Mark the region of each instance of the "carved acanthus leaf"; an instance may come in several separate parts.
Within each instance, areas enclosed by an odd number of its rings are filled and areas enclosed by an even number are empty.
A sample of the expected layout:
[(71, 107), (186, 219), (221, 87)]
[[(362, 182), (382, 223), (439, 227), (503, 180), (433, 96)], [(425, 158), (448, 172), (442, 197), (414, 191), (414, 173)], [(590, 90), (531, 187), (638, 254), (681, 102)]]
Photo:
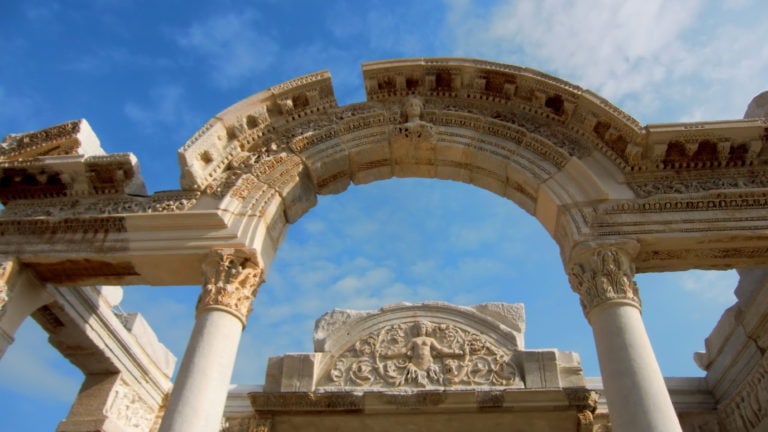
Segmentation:
[(634, 266), (627, 252), (617, 248), (601, 247), (582, 255), (571, 266), (569, 270), (569, 278), (572, 289), (580, 296), (582, 307), (587, 318), (596, 306), (612, 300), (625, 300), (634, 303), (639, 308), (641, 304), (636, 284), (633, 279), (635, 272)]
[(218, 249), (211, 252), (203, 264), (203, 269), (205, 280), (197, 305), (198, 312), (210, 308), (223, 309), (233, 314), (245, 324), (248, 316), (252, 309), (252, 302), (262, 281), (263, 271), (256, 258), (241, 250), (229, 249)]

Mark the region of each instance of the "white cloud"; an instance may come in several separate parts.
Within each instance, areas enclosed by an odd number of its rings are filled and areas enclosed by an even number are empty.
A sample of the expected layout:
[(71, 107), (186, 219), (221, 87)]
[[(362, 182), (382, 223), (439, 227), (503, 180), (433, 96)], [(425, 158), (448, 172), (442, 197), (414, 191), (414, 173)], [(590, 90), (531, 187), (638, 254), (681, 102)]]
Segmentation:
[(768, 28), (763, 24), (768, 17), (768, 8), (740, 1), (733, 1), (726, 5), (712, 0), (684, 0), (673, 2), (638, 0), (614, 1), (610, 0), (565, 2), (554, 0), (502, 0), (493, 7), (484, 8), (472, 1), (449, 1), (450, 14), (447, 25), (453, 32), (456, 43), (455, 54), (481, 57), (533, 67), (552, 73), (595, 91), (628, 110), (630, 114), (656, 122), (700, 119), (739, 118), (750, 99), (765, 86), (764, 77), (768, 75), (768, 49), (763, 42), (768, 36)]
[(199, 68), (209, 70), (216, 84), (225, 88), (233, 87), (263, 71), (272, 65), (278, 52), (278, 44), (269, 36), (259, 31), (265, 28), (255, 10), (248, 9), (237, 13), (232, 12), (213, 16), (203, 21), (195, 23), (181, 33), (176, 40), (180, 45), (193, 51), (203, 58), (205, 65)]
[(682, 273), (679, 273), (679, 278), (680, 286), (686, 291), (696, 296), (698, 300), (712, 303), (724, 309), (732, 304), (736, 301), (734, 290), (738, 283), (739, 277), (736, 271), (710, 271), (693, 270)]

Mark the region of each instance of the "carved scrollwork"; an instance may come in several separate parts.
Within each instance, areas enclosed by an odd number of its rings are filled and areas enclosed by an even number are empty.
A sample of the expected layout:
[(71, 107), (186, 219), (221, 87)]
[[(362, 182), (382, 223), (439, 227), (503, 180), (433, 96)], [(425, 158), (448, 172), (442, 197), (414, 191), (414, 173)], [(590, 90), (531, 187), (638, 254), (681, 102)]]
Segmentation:
[(262, 281), (263, 271), (256, 259), (240, 250), (230, 249), (219, 249), (211, 252), (203, 264), (205, 280), (196, 308), (198, 312), (207, 309), (222, 309), (234, 315), (245, 325), (248, 316), (252, 309), (252, 302)]
[(336, 359), (327, 375), (323, 379), (320, 386), (343, 387), (399, 388), (408, 387), (508, 386), (513, 384), (520, 379), (512, 354), (504, 351), (482, 335), (449, 324), (414, 321), (391, 325), (358, 340)]
[(641, 304), (637, 287), (633, 279), (635, 272), (634, 265), (627, 252), (617, 248), (607, 247), (600, 247), (580, 256), (571, 266), (569, 270), (569, 279), (572, 288), (580, 297), (585, 316), (589, 317), (590, 312), (597, 306), (612, 300), (622, 300), (632, 302), (639, 308)]

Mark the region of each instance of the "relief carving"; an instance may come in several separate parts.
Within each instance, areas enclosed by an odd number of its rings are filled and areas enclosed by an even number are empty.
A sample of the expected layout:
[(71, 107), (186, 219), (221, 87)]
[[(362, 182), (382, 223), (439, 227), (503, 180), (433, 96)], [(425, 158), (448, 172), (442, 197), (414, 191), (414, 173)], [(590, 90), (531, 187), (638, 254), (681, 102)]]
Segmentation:
[(4, 316), (4, 306), (10, 299), (12, 294), (10, 291), (8, 284), (10, 277), (15, 265), (15, 260), (4, 257), (0, 257), (0, 317)]
[(720, 405), (718, 411), (727, 431), (744, 431), (763, 430), (757, 427), (764, 427), (768, 416), (768, 355), (764, 355), (761, 363), (748, 377), (741, 385), (734, 395), (726, 402)]
[(326, 377), (322, 378), (321, 386), (399, 388), (403, 387), (420, 388), (442, 386), (510, 386), (518, 380), (518, 373), (511, 354), (503, 351), (482, 335), (448, 324), (427, 322), (422, 320), (391, 325), (356, 342), (336, 359)]
[(155, 418), (156, 410), (146, 402), (126, 383), (121, 379), (117, 384), (113, 392), (112, 399), (105, 411), (108, 416), (116, 421), (128, 431), (133, 432), (145, 432), (150, 430)]
[(126, 197), (91, 199), (71, 198), (39, 200), (31, 201), (17, 201), (10, 204), (0, 214), (0, 218), (57, 217), (75, 217), (91, 215), (107, 215), (145, 213), (167, 213), (188, 211), (196, 203), (200, 192), (171, 191), (173, 192), (159, 192), (149, 197)]
[(580, 256), (573, 262), (569, 270), (569, 278), (572, 289), (579, 295), (584, 313), (588, 318), (593, 308), (608, 301), (621, 300), (632, 302), (639, 308), (641, 304), (636, 284), (633, 279), (635, 272), (634, 266), (627, 252), (617, 248), (601, 247)]
[(19, 134), (8, 134), (0, 144), (0, 161), (26, 159), (42, 156), (72, 155), (77, 154), (77, 150), (80, 146), (76, 139), (76, 135), (80, 132), (80, 120), (68, 122), (34, 132)]
[(424, 108), (424, 103), (418, 98), (414, 97), (410, 97), (406, 99), (402, 112), (404, 116), (405, 123), (394, 127), (391, 132), (391, 141), (394, 143), (403, 143), (407, 144), (412, 142), (433, 141), (435, 137), (434, 126), (426, 122), (421, 119)]
[(645, 198), (656, 195), (669, 194), (690, 194), (717, 190), (738, 189), (742, 190), (749, 189), (760, 189), (768, 187), (768, 176), (763, 172), (756, 172), (748, 173), (732, 170), (719, 170), (712, 175), (683, 178), (678, 174), (672, 175), (655, 176), (655, 178), (629, 181), (628, 185), (636, 194), (640, 198)]
[(263, 271), (255, 257), (249, 255), (242, 250), (228, 249), (219, 249), (211, 252), (203, 263), (203, 269), (205, 281), (196, 308), (199, 313), (206, 309), (223, 309), (233, 314), (245, 325), (248, 316), (252, 309), (252, 302), (262, 281)]

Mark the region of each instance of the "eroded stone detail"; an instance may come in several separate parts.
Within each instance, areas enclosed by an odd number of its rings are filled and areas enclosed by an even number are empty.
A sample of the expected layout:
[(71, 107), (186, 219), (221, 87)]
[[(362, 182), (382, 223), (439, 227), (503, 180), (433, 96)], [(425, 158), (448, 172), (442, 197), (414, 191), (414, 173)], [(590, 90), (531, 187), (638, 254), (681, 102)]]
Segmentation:
[(347, 393), (300, 393), (250, 393), (249, 397), (251, 404), (256, 411), (316, 411), (320, 410), (329, 411), (361, 411), (363, 408), (363, 398), (361, 394)]
[(15, 260), (7, 257), (0, 257), (0, 317), (4, 316), (4, 306), (10, 299), (12, 295), (8, 283), (12, 272), (16, 264)]
[(759, 189), (768, 187), (768, 176), (764, 171), (744, 172), (737, 170), (729, 170), (715, 174), (682, 176), (678, 173), (671, 175), (655, 176), (651, 179), (641, 177), (636, 180), (630, 179), (628, 184), (640, 199), (657, 195), (670, 194), (688, 194), (719, 190), (740, 189), (738, 190)]
[(16, 201), (7, 206), (0, 214), (0, 218), (53, 217), (75, 217), (93, 215), (108, 215), (146, 213), (170, 213), (187, 211), (196, 203), (200, 192), (171, 191), (157, 193), (149, 197), (128, 197), (93, 199), (50, 199), (43, 201)]
[(222, 425), (221, 432), (270, 432), (272, 423), (271, 419), (263, 419), (251, 417), (241, 417), (239, 418), (226, 418), (222, 419)]
[(721, 418), (727, 431), (742, 431), (763, 430), (757, 428), (760, 426), (764, 427), (768, 418), (768, 355), (763, 355), (762, 363), (748, 377), (740, 386), (736, 393), (725, 402), (721, 404), (718, 410)]
[(71, 155), (76, 154), (80, 144), (75, 138), (80, 131), (81, 121), (77, 120), (64, 123), (34, 132), (19, 134), (8, 134), (0, 144), (0, 160), (11, 160), (42, 156), (48, 156)]
[(105, 410), (107, 416), (113, 419), (130, 432), (145, 432), (150, 430), (155, 418), (156, 410), (140, 397), (124, 380), (120, 379), (113, 390), (112, 398)]
[(417, 387), (448, 386), (510, 386), (519, 378), (512, 354), (504, 351), (482, 335), (448, 324), (438, 324), (427, 321), (409, 321), (388, 326), (357, 341), (337, 358), (327, 376), (322, 379), (321, 386), (353, 387)]
[(630, 302), (640, 308), (641, 304), (636, 284), (633, 279), (635, 272), (635, 268), (629, 255), (626, 251), (611, 247), (599, 247), (580, 256), (572, 262), (568, 273), (571, 287), (580, 297), (582, 307), (587, 318), (595, 307), (612, 300), (622, 300)]
[(211, 252), (203, 263), (203, 269), (205, 281), (196, 308), (199, 313), (207, 308), (223, 309), (233, 314), (245, 324), (252, 307), (252, 302), (262, 281), (263, 271), (255, 257), (248, 254), (241, 250), (229, 249), (219, 249)]

